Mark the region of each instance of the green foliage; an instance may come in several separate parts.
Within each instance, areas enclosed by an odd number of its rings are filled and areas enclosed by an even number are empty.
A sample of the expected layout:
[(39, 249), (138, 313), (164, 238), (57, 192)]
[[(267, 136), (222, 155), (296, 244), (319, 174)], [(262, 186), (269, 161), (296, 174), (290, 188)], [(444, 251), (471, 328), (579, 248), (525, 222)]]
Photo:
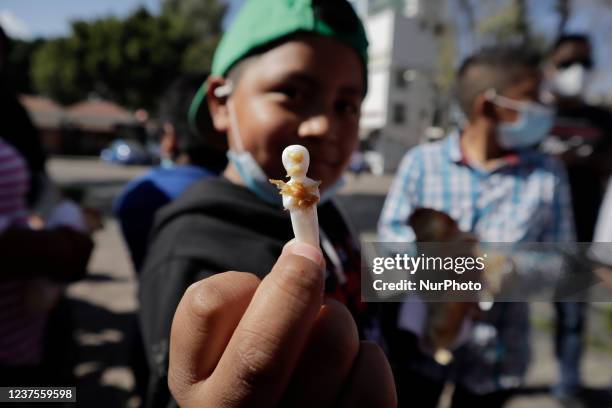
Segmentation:
[(526, 3), (522, 0), (514, 0), (510, 2), (498, 12), (480, 21), (478, 26), (478, 30), (484, 44), (497, 46), (504, 45), (509, 45), (525, 47), (530, 50), (536, 52), (543, 53), (548, 45), (546, 40), (543, 36), (535, 35), (531, 32), (529, 23), (526, 16)]
[(479, 30), (481, 34), (491, 42), (499, 44), (500, 43), (518, 42), (522, 41), (526, 33), (522, 32), (523, 25), (520, 20), (521, 15), (515, 2), (509, 4), (499, 12), (481, 21), (479, 25)]
[(221, 32), (221, 26), (223, 17), (226, 11), (227, 6), (217, 0), (161, 0), (162, 15), (172, 18), (176, 22), (186, 31), (199, 39), (207, 39)]
[(64, 102), (72, 101), (79, 92), (75, 79), (77, 72), (75, 60), (72, 56), (69, 40), (65, 39), (57, 39), (52, 41), (47, 42), (34, 52), (32, 59), (31, 75), (33, 83), (34, 89), (40, 93), (52, 96), (58, 100)]
[(445, 93), (449, 93), (453, 84), (455, 75), (455, 68), (454, 63), (456, 59), (457, 50), (457, 46), (455, 38), (456, 34), (455, 30), (450, 26), (445, 33), (439, 38), (440, 46), (438, 56), (438, 63), (439, 69), (435, 81), (440, 90)]
[(195, 42), (189, 45), (183, 56), (182, 63), (182, 68), (184, 72), (192, 74), (199, 74), (210, 71), (213, 55), (221, 36), (217, 36)]
[(151, 109), (157, 106), (157, 98), (171, 81), (183, 73), (201, 73), (209, 70), (212, 54), (220, 36), (222, 18), (226, 7), (215, 0), (180, 0), (170, 1), (162, 0), (162, 15), (152, 15), (142, 7), (123, 20), (113, 17), (108, 17), (90, 21), (73, 21), (71, 35), (67, 38), (61, 38), (48, 41), (33, 50), (30, 74), (34, 90), (64, 103), (72, 103), (94, 94), (133, 108), (143, 107)]
[(170, 23), (177, 35), (184, 35), (192, 39), (184, 53), (181, 64), (183, 71), (190, 73), (201, 73), (210, 70), (214, 51), (221, 37), (223, 16), (227, 10), (227, 5), (217, 0), (161, 0), (162, 15), (169, 19)]

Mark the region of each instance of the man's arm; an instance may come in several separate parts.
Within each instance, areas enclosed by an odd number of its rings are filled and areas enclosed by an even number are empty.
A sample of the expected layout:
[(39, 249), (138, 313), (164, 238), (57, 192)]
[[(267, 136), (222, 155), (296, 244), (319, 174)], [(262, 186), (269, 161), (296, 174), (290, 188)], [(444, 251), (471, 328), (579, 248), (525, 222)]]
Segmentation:
[(87, 264), (93, 248), (93, 242), (88, 236), (67, 227), (61, 227), (50, 230), (33, 230), (22, 228), (10, 228), (0, 234), (0, 257), (3, 271), (0, 279), (27, 279), (35, 277), (44, 277), (61, 281), (70, 281), (79, 279), (85, 275)]

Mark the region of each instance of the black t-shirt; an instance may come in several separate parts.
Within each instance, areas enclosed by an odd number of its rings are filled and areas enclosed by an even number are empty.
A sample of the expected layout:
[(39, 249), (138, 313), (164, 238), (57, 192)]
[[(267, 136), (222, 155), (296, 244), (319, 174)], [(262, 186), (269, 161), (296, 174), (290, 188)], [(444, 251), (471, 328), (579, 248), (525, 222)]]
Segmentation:
[(578, 241), (587, 242), (592, 240), (598, 213), (603, 197), (605, 180), (609, 174), (609, 163), (612, 158), (612, 114), (604, 109), (588, 105), (583, 105), (575, 107), (558, 109), (555, 123), (550, 136), (543, 144), (544, 150), (560, 157), (566, 165), (572, 196), (577, 236)]
[[(147, 406), (161, 407), (175, 406), (168, 392), (167, 383), (167, 364), (169, 332), (174, 312), (186, 288), (192, 283), (217, 273), (233, 270), (251, 272), (262, 278), (271, 270), (281, 252), (283, 245), (294, 236), (288, 212), (262, 201), (246, 188), (232, 183), (222, 178), (204, 180), (196, 183), (174, 202), (164, 208), (158, 213), (152, 235), (152, 239), (140, 278), (140, 320), (147, 359), (151, 370)], [(333, 251), (325, 251), (327, 266), (326, 292), (346, 305), (353, 314), (359, 326), (364, 324), (364, 305), (360, 300), (360, 282), (361, 260), (358, 244), (338, 209), (331, 201), (318, 207), (319, 224)], [(338, 266), (346, 277), (346, 283), (341, 285), (338, 280)]]

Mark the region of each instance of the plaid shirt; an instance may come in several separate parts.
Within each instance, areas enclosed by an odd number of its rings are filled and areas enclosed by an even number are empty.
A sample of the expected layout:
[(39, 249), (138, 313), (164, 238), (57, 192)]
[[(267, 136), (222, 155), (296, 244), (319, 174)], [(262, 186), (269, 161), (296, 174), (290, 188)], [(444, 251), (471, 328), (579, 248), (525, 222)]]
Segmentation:
[[(534, 150), (528, 150), (506, 157), (499, 166), (492, 170), (486, 170), (467, 161), (461, 150), (459, 132), (455, 131), (442, 141), (418, 146), (406, 153), (387, 197), (379, 222), (379, 240), (385, 242), (409, 242), (415, 239), (414, 233), (407, 223), (408, 217), (416, 208), (425, 207), (445, 212), (457, 221), (462, 230), (476, 233), (482, 242), (571, 242), (575, 240), (574, 226), (569, 188), (564, 169), (558, 160)], [(467, 343), (450, 371), (431, 362), (430, 367), (421, 366), (414, 369), (432, 377), (452, 377), (473, 392), (486, 393), (519, 385), (525, 372), (529, 358), (528, 327), (528, 309), (525, 303), (497, 303), (484, 319), (496, 329), (497, 335), (495, 349), (499, 351), (494, 359), (482, 348)]]

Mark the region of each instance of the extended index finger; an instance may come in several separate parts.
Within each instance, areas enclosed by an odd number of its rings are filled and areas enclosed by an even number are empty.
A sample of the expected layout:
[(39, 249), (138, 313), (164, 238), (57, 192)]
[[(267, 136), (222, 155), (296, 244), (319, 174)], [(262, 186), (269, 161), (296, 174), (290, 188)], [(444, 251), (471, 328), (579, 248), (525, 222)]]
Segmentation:
[(225, 405), (272, 406), (280, 400), (307, 340), (313, 323), (322, 303), (323, 295), (323, 258), (319, 249), (303, 243), (293, 242), (286, 246), (273, 269), (260, 285), (229, 343), (214, 372), (204, 385), (208, 392), (216, 394)]

